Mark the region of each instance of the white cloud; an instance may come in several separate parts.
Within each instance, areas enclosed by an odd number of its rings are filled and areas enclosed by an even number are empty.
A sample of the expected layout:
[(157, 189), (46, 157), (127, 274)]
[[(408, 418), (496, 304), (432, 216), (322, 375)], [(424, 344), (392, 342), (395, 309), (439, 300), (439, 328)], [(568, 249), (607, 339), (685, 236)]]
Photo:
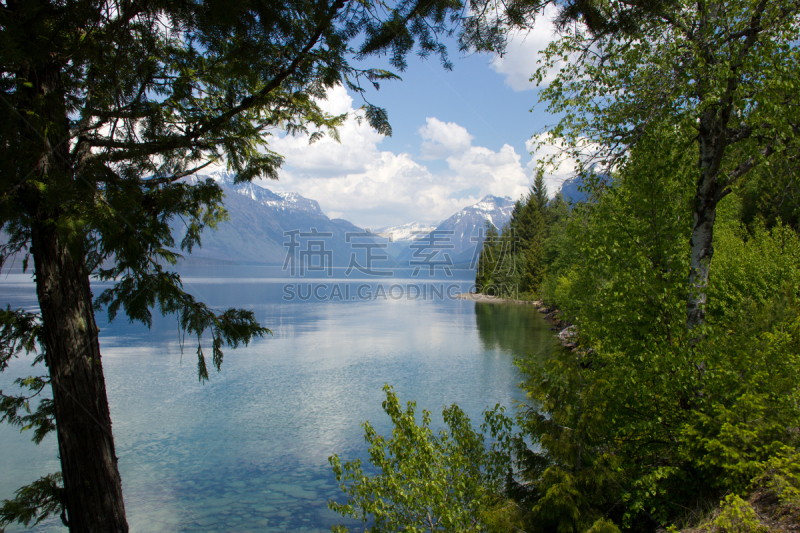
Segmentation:
[(480, 196), (491, 194), (497, 196), (511, 196), (514, 200), (526, 192), (530, 185), (530, 174), (526, 173), (521, 163), (521, 157), (511, 146), (506, 144), (497, 152), (484, 147), (473, 147), (461, 154), (455, 155), (447, 158), (449, 168), (465, 181), (462, 188), (473, 187), (480, 187)]
[[(390, 226), (414, 221), (431, 223), (444, 219), (488, 194), (517, 198), (529, 188), (532, 179), (521, 155), (507, 144), (498, 151), (471, 144), (473, 137), (462, 125), (429, 117), (419, 131), (422, 138), (421, 157), (416, 160), (410, 153), (397, 153), (378, 149), (382, 138), (365, 123), (360, 124), (352, 117), (340, 128), (341, 145), (328, 138), (308, 146), (308, 136), (274, 138), (270, 144), (272, 149), (286, 157), (286, 164), (280, 171), (280, 182), (262, 183), (268, 188), (278, 191), (293, 191), (318, 201), (323, 211), (333, 218), (345, 218), (362, 227)], [(352, 100), (343, 89), (336, 89), (322, 105), (336, 106), (337, 110), (352, 112)], [(424, 160), (434, 158), (445, 160), (447, 168), (431, 172)]]
[[(527, 149), (532, 153), (532, 157), (526, 166), (530, 174), (534, 176), (541, 161), (545, 163), (545, 182), (548, 190), (548, 194), (552, 197), (560, 189), (563, 182), (575, 176), (578, 168), (578, 163), (571, 155), (567, 155), (560, 146), (554, 144), (545, 134), (535, 136), (526, 142)], [(580, 138), (578, 142), (582, 158), (598, 152), (600, 148), (596, 143), (591, 143), (585, 138)]]
[(420, 127), (418, 131), (423, 139), (421, 150), (423, 159), (441, 159), (453, 153), (461, 152), (470, 147), (473, 138), (464, 127), (452, 122), (444, 122), (439, 120), (434, 117), (427, 117), (425, 126)]
[[(512, 35), (507, 45), (504, 55), (495, 57), (490, 65), (495, 71), (506, 76), (505, 83), (515, 91), (531, 90), (536, 88), (536, 83), (529, 80), (540, 66), (538, 62), (543, 57), (539, 54), (557, 37), (553, 23), (557, 9), (556, 5), (550, 4), (543, 13), (538, 15), (533, 29), (526, 32), (517, 32)], [(549, 83), (555, 75), (557, 68), (547, 74), (543, 83)]]
[[(307, 134), (296, 137), (288, 136), (273, 139), (270, 144), (272, 150), (284, 156), (288, 165), (297, 166), (316, 176), (328, 176), (351, 172), (364, 172), (367, 162), (378, 157), (377, 144), (384, 138), (363, 121), (359, 124), (356, 119), (349, 119), (339, 129), (340, 143), (327, 135), (309, 147)], [(353, 100), (340, 85), (329, 92), (328, 99), (319, 103), (324, 111), (337, 115), (354, 111), (352, 107)]]

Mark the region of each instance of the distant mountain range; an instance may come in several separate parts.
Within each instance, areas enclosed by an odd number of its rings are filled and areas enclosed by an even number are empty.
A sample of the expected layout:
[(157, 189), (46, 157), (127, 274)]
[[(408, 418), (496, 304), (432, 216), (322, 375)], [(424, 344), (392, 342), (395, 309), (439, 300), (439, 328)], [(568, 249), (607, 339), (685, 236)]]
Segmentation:
[[(447, 253), (449, 265), (467, 267), (476, 249), (482, 243), (483, 229), (487, 220), (501, 228), (510, 218), (514, 203), (511, 199), (488, 196), (435, 225), (413, 222), (399, 226), (370, 229), (360, 228), (345, 220), (331, 219), (324, 214), (316, 201), (292, 192), (279, 194), (251, 183), (234, 184), (233, 175), (223, 171), (190, 177), (189, 183), (212, 178), (221, 186), (226, 196), (224, 203), (231, 220), (218, 225), (217, 231), (204, 231), (201, 247), (186, 258), (190, 262), (227, 262), (281, 264), (288, 268), (312, 265), (318, 270), (331, 266), (348, 267), (355, 260), (354, 268), (366, 268), (368, 261), (375, 270), (396, 267), (406, 267), (430, 261), (441, 265)], [(173, 225), (177, 236), (182, 237), (181, 221)], [(383, 259), (367, 261), (367, 255)]]
[(439, 224), (428, 224), (416, 222), (411, 222), (398, 226), (377, 228), (375, 232), (386, 236), (392, 242), (407, 242), (416, 239), (419, 235), (428, 233), (436, 229)]
[[(252, 183), (233, 184), (233, 175), (223, 172), (193, 176), (186, 181), (192, 182), (213, 178), (226, 194), (224, 204), (231, 220), (219, 224), (216, 231), (206, 229), (202, 236), (202, 247), (193, 251), (188, 261), (223, 261), (280, 264), (286, 263), (287, 252), (306, 250), (309, 240), (334, 244), (345, 243), (347, 233), (359, 233), (365, 231), (343, 219), (331, 219), (324, 214), (315, 200), (308, 199), (296, 193), (276, 193)], [(324, 248), (333, 252), (332, 263), (338, 265), (349, 258), (349, 244), (346, 251), (342, 246)], [(181, 225), (180, 221), (174, 225), (175, 232), (182, 236)], [(293, 239), (299, 246), (291, 246)], [(312, 235), (312, 227), (318, 236)]]

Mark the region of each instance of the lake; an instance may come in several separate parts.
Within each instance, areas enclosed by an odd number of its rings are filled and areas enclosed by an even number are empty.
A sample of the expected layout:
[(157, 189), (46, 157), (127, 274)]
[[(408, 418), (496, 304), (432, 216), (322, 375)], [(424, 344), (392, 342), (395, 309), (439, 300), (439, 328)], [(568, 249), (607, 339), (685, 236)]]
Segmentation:
[[(120, 317), (111, 325), (99, 315), (103, 363), (128, 520), (132, 532), (291, 531), (330, 531), (331, 524), (350, 523), (326, 508), (328, 499), (344, 500), (327, 461), (334, 452), (344, 461), (367, 456), (361, 423), (368, 419), (381, 434), (389, 433), (389, 422), (381, 407), (384, 382), (393, 386), (403, 404), (410, 399), (434, 413), (434, 427), (442, 428), (441, 409), (456, 402), (478, 426), (483, 410), (498, 403), (509, 407), (525, 399), (513, 358), (525, 356), (546, 357), (555, 344), (549, 326), (532, 306), (486, 304), (456, 299), (453, 295), (468, 290), (475, 276), (469, 271), (413, 276), (413, 271), (398, 271), (389, 279), (345, 277), (344, 270), (335, 269), (332, 277), (289, 278), (279, 267), (249, 266), (194, 266), (180, 269), (186, 290), (215, 308), (239, 307), (252, 309), (259, 321), (274, 333), (237, 350), (227, 349), (221, 372), (211, 371), (208, 383), (199, 384), (196, 371), (196, 339), (181, 338), (175, 317), (156, 316), (151, 330)], [(36, 447), (27, 432), (0, 426), (0, 499), (12, 497), (15, 489), (59, 468), (54, 433)], [(0, 303), (35, 311), (38, 307), (30, 274), (15, 272), (0, 278)], [(12, 379), (30, 374), (29, 360), (18, 359), (0, 377), (0, 390), (13, 391)], [(38, 531), (66, 531), (57, 519), (39, 525)]]

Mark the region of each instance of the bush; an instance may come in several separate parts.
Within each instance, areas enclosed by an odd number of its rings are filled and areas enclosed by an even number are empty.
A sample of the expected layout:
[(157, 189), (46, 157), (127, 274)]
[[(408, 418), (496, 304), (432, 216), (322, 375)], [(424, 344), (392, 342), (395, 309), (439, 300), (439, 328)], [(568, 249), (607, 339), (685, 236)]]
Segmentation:
[[(386, 400), (382, 403), (394, 426), (391, 438), (379, 436), (368, 422), (363, 423), (371, 463), (379, 472), (373, 476), (365, 476), (360, 460), (342, 464), (337, 455), (328, 458), (340, 487), (349, 496), (347, 504), (329, 502), (329, 508), (343, 515), (362, 520), (366, 530), (374, 533), (399, 531), (420, 532), (426, 531), (475, 532), (489, 531), (489, 523), (502, 523), (503, 519), (498, 514), (501, 490), (507, 473), (510, 458), (494, 443), (487, 447), (483, 433), (474, 431), (467, 416), (455, 405), (444, 409), (443, 416), (448, 429), (435, 435), (430, 428), (430, 412), (422, 410), (422, 425), (416, 425), (416, 402), (408, 402), (406, 410), (402, 410), (398, 398), (390, 386), (385, 385)], [(488, 413), (482, 431), (489, 431), (492, 437), (507, 442), (510, 438), (511, 422), (498, 407)], [(337, 526), (332, 531), (341, 532), (349, 531), (343, 526)]]

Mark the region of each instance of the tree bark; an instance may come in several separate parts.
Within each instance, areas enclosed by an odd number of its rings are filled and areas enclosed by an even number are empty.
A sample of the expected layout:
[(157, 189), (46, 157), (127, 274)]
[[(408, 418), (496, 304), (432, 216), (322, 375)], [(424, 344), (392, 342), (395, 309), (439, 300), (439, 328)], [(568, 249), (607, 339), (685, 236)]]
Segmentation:
[(691, 330), (705, 322), (705, 307), (707, 299), (707, 290), (710, 266), (714, 251), (713, 246), (713, 229), (716, 216), (716, 203), (698, 194), (693, 211), (693, 224), (690, 242), (691, 252), (690, 260), (689, 291), (687, 299), (687, 329)]
[(128, 531), (112, 432), (99, 346), (98, 333), (94, 318), (88, 273), (82, 253), (73, 253), (53, 228), (38, 219), (31, 228), (37, 292), (43, 320), (46, 357), (54, 400), (58, 442), (65, 493), (65, 503), (70, 531), (74, 533), (103, 533)]
[(690, 242), (690, 255), (689, 292), (687, 299), (687, 329), (691, 330), (705, 323), (705, 310), (709, 273), (714, 251), (713, 244), (713, 233), (717, 204), (722, 197), (718, 178), (723, 154), (727, 143), (724, 130), (727, 124), (727, 115), (721, 121), (714, 110), (708, 110), (700, 117), (699, 148), (699, 173), (693, 207), (693, 224)]

